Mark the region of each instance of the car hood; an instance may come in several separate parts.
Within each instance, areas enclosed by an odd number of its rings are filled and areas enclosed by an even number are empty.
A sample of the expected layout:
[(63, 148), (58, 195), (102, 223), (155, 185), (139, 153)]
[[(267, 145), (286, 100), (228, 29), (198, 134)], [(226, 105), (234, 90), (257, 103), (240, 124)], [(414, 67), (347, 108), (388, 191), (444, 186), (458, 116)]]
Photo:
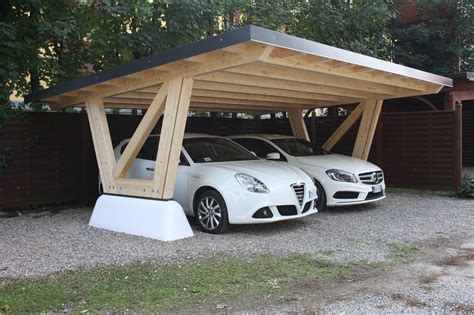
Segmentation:
[(253, 176), (266, 183), (273, 181), (278, 181), (282, 180), (295, 182), (306, 181), (310, 180), (308, 176), (302, 171), (283, 162), (277, 162), (261, 160), (251, 160), (249, 161), (236, 161), (228, 162), (206, 163), (202, 164), (202, 167), (208, 168), (212, 168), (221, 170), (225, 169), (237, 173), (244, 173)]
[(348, 171), (355, 174), (380, 170), (380, 168), (372, 163), (356, 158), (338, 154), (328, 154), (326, 155), (311, 156), (295, 157), (299, 164), (300, 163), (306, 165), (328, 169), (336, 169)]

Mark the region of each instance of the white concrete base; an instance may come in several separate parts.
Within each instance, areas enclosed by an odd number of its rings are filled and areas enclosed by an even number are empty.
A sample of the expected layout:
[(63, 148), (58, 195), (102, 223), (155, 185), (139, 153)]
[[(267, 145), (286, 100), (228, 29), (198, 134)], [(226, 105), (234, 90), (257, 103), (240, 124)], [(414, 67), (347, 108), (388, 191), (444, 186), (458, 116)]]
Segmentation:
[(94, 227), (99, 228), (156, 239), (164, 241), (171, 241), (193, 236), (193, 232), (182, 208), (177, 202), (172, 200), (168, 201), (157, 200), (111, 195), (102, 195), (98, 199), (94, 208), (89, 224)]

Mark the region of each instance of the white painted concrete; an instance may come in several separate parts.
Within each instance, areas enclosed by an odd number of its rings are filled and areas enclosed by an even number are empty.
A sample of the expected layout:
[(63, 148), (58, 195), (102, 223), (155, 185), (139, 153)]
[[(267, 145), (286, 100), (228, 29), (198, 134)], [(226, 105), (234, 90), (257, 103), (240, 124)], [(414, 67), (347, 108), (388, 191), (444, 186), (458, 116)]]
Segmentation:
[(172, 241), (193, 236), (193, 232), (182, 208), (177, 202), (172, 200), (168, 201), (157, 200), (111, 195), (102, 195), (98, 199), (94, 208), (89, 224), (94, 227), (119, 232), (151, 238), (163, 241)]

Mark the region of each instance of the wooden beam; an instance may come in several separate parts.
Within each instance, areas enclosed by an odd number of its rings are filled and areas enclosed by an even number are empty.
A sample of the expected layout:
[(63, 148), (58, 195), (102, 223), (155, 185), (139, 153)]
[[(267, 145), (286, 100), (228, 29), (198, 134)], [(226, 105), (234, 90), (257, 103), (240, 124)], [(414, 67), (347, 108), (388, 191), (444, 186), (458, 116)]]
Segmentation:
[(192, 90), (193, 82), (193, 78), (181, 78), (172, 79), (169, 86), (163, 122), (160, 137), (153, 181), (154, 191), (155, 195), (159, 198), (168, 199), (172, 198), (175, 184), (181, 149), (185, 128)]
[(103, 101), (100, 96), (90, 97), (86, 102), (86, 108), (94, 146), (101, 180), (103, 187), (103, 191), (107, 193), (115, 193), (115, 189), (113, 171), (115, 164), (115, 158), (110, 135)]
[(158, 121), (164, 110), (164, 103), (168, 90), (168, 82), (165, 82), (161, 87), (148, 109), (137, 128), (116, 165), (114, 171), (114, 176), (118, 178), (124, 177), (130, 166)]
[[(208, 81), (195, 79), (193, 90), (193, 95), (195, 90), (210, 90), (218, 92), (230, 92), (234, 93), (276, 97), (281, 98), (305, 99), (310, 100), (326, 100), (338, 102), (340, 99), (330, 95), (307, 92), (295, 89), (291, 90), (287, 89), (272, 88), (267, 86), (263, 87), (252, 85), (247, 85), (214, 81)], [(157, 93), (157, 87), (150, 87), (137, 92), (150, 92)]]
[[(246, 48), (241, 50), (239, 54), (229, 53), (225, 51), (221, 51), (219, 57), (205, 63), (189, 63), (178, 62), (173, 66), (167, 65), (169, 71), (165, 72), (155, 71), (148, 71), (140, 78), (131, 80), (126, 80), (126, 76), (113, 80), (114, 87), (106, 88), (96, 92), (102, 97), (106, 97), (111, 96), (129, 91), (133, 91), (160, 84), (164, 82), (183, 77), (194, 77), (203, 74), (226, 69), (245, 64), (257, 61), (265, 53), (266, 45), (258, 43), (254, 43)], [(83, 102), (89, 97), (89, 93), (82, 93), (76, 97), (71, 97), (66, 101), (62, 102), (62, 107), (72, 106)], [(159, 70), (159, 67), (153, 70)]]
[(302, 111), (298, 109), (288, 109), (288, 115), (290, 123), (293, 133), (294, 136), (299, 139), (303, 139), (307, 141), (310, 141), (309, 135), (306, 127), (302, 113)]
[(364, 98), (384, 97), (399, 93), (399, 89), (381, 84), (375, 83), (369, 83), (352, 79), (325, 74), (320, 74), (316, 72), (273, 65), (269, 64), (257, 63), (258, 64), (246, 65), (227, 70), (229, 72), (273, 78), (289, 80), (299, 82), (316, 84), (325, 87), (327, 92), (325, 94), (341, 95), (342, 96)]
[(264, 61), (270, 56), (273, 51), (275, 47), (273, 46), (267, 46), (262, 53), (259, 58), (260, 61)]
[[(301, 107), (306, 108), (320, 105), (323, 103), (315, 101), (309, 104), (294, 104), (293, 100), (285, 103), (281, 102), (278, 103), (270, 101), (266, 101), (248, 100), (236, 98), (230, 99), (226, 98), (208, 97), (203, 97), (193, 96), (191, 99), (192, 104), (215, 104), (224, 107), (229, 104), (233, 105), (244, 105), (260, 107), (271, 107), (275, 106), (286, 107)], [(123, 98), (112, 97), (104, 99), (105, 104), (119, 104), (132, 105), (142, 105), (144, 109), (151, 104), (151, 100), (147, 99)]]
[(365, 103), (360, 103), (351, 113), (329, 138), (321, 147), (325, 150), (330, 151), (335, 145), (347, 132), (354, 124), (358, 120), (362, 114), (364, 109)]
[[(268, 104), (262, 105), (248, 105), (227, 103), (223, 104), (214, 103), (198, 102), (192, 103), (191, 101), (190, 108), (192, 110), (196, 110), (196, 108), (205, 108), (210, 109), (206, 111), (221, 112), (229, 112), (233, 111), (240, 112), (260, 111), (269, 112), (286, 112), (288, 107), (292, 107), (300, 109), (307, 109), (307, 105), (291, 104), (287, 104), (269, 105)], [(139, 104), (113, 103), (105, 103), (105, 106), (110, 108), (125, 109), (147, 109), (149, 105)], [(325, 106), (333, 106), (329, 104)]]
[[(298, 98), (286, 97), (281, 97), (264, 95), (247, 93), (243, 93), (220, 91), (216, 89), (198, 89), (195, 84), (193, 90), (193, 97), (203, 97), (221, 99), (231, 99), (253, 101), (262, 101), (276, 103), (297, 103), (310, 105), (318, 102), (313, 99)], [(147, 99), (149, 100), (155, 97), (156, 93), (143, 92), (130, 92), (114, 96), (113, 99), (122, 98), (126, 98)]]
[(367, 160), (369, 155), (374, 136), (379, 118), (381, 112), (383, 100), (376, 100), (374, 101), (369, 101), (365, 104), (361, 122), (357, 136), (352, 156), (360, 159)]
[(282, 58), (276, 58), (271, 56), (264, 61), (271, 64), (318, 72), (322, 74), (334, 75), (346, 78), (369, 82), (377, 84), (383, 84), (394, 87), (400, 88), (395, 96), (403, 96), (408, 92), (405, 90), (410, 90), (422, 94), (427, 91), (427, 85), (414, 83), (413, 81), (405, 82), (400, 79), (389, 79), (385, 77), (388, 73), (377, 71), (377, 73), (366, 73), (362, 72), (356, 73), (349, 69), (339, 68), (336, 66), (325, 63), (318, 63), (320, 57), (316, 56), (315, 62), (308, 61), (313, 57), (308, 55), (305, 59), (299, 58), (286, 59)]
[(359, 93), (359, 97), (349, 96), (343, 95), (346, 93), (338, 88), (330, 88), (318, 85), (316, 82), (310, 83), (299, 82), (278, 78), (269, 78), (244, 74), (228, 72), (216, 72), (200, 76), (196, 79), (212, 82), (224, 83), (239, 85), (243, 85), (242, 89), (246, 89), (247, 86), (254, 87), (277, 89), (283, 90), (307, 92), (319, 95), (314, 100), (334, 101), (340, 104), (353, 103), (367, 98), (367, 93), (363, 94)]

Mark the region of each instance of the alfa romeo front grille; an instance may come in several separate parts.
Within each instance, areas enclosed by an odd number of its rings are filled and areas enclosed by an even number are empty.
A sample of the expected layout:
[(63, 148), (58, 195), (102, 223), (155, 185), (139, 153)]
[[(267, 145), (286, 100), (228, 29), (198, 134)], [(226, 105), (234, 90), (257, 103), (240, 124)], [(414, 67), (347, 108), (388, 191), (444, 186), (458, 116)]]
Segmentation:
[(300, 183), (296, 183), (292, 185), (291, 184), (292, 189), (293, 189), (298, 201), (300, 206), (303, 204), (305, 188), (305, 184), (304, 183), (298, 184)]
[(382, 182), (384, 178), (383, 172), (381, 171), (373, 171), (375, 172), (371, 172), (363, 173), (359, 174), (359, 178), (362, 183), (371, 185), (376, 184), (378, 184)]

